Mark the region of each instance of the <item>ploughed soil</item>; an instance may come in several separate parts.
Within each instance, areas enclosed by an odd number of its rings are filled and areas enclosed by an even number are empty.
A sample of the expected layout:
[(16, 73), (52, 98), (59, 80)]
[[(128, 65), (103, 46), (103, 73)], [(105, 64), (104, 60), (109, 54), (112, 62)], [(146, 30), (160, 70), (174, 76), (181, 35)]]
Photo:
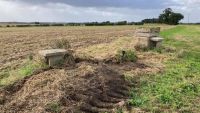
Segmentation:
[(49, 43), (53, 40), (63, 38), (69, 40), (74, 49), (82, 48), (93, 45), (104, 43), (108, 43), (119, 38), (123, 36), (133, 36), (134, 32), (134, 27), (130, 26), (112, 27), (113, 26), (109, 27), (105, 26), (107, 27), (39, 27), (11, 28), (0, 28), (0, 72), (12, 68), (16, 69), (17, 68), (24, 65), (25, 62), (29, 55), (37, 55), (37, 54), (39, 50), (47, 49), (51, 48)]
[(151, 72), (148, 70), (155, 71), (160, 71), (160, 68), (151, 67), (142, 63), (139, 61), (135, 63), (130, 63), (130, 62), (118, 64), (110, 62), (81, 61), (78, 62), (75, 66), (70, 68), (64, 67), (60, 69), (48, 69), (37, 72), (37, 74), (31, 76), (17, 82), (13, 85), (6, 87), (0, 91), (0, 111), (7, 113), (41, 113), (46, 112), (75, 113), (81, 113), (79, 112), (88, 113), (93, 113), (110, 112), (108, 113), (116, 112), (117, 109), (125, 106), (129, 98), (129, 93), (135, 82), (129, 83), (124, 74), (125, 71), (136, 71), (146, 73)]
[[(5, 113), (44, 113), (48, 112), (55, 113), (97, 113), (106, 112), (110, 113), (115, 112), (118, 108), (125, 107), (130, 97), (129, 92), (137, 83), (137, 76), (146, 73), (156, 73), (162, 71), (162, 61), (166, 59), (166, 56), (161, 55), (150, 52), (146, 52), (144, 53), (137, 53), (138, 59), (136, 63), (127, 62), (119, 64), (115, 63), (111, 60), (99, 61), (89, 59), (85, 60), (78, 59), (75, 66), (71, 67), (53, 68), (43, 69), (36, 72), (31, 76), (25, 78), (11, 85), (4, 88), (0, 89), (0, 112)], [(103, 44), (99, 47), (106, 45), (105, 43), (109, 43), (115, 40), (125, 36), (129, 37), (133, 36), (132, 27), (121, 27), (123, 28), (110, 27), (105, 29), (104, 27), (97, 29), (92, 27), (90, 28), (73, 28), (72, 30), (65, 28), (43, 28), (39, 31), (33, 28), (27, 28), (31, 35), (25, 38), (28, 32), (23, 29), (18, 29), (19, 31), (12, 29), (7, 29), (0, 32), (0, 34), (6, 35), (9, 40), (12, 37), (4, 32), (14, 32), (13, 36), (18, 37), (13, 41), (8, 41), (6, 46), (0, 46), (5, 51), (1, 52), (3, 60), (0, 60), (0, 71), (8, 68), (10, 64), (17, 65), (12, 68), (17, 68), (19, 64), (23, 65), (22, 60), (31, 52), (35, 55), (37, 50), (49, 48), (47, 42), (61, 36), (68, 39), (69, 39), (76, 51), (90, 45)], [(103, 52), (99, 51), (93, 56), (98, 56), (106, 51), (111, 51), (117, 46), (116, 48), (121, 47), (122, 44), (117, 42), (113, 44), (111, 48), (106, 48)], [(10, 53), (14, 50), (24, 57), (22, 58)], [(135, 79), (135, 81), (131, 81), (127, 80), (127, 75), (129, 75)], [(6, 39), (0, 37), (0, 40), (6, 41)], [(6, 56), (11, 56), (14, 57), (10, 59)], [(19, 47), (22, 51), (18, 52)], [(125, 42), (129, 42), (129, 40), (125, 40)], [(30, 44), (30, 48), (26, 46)], [(24, 36), (21, 35), (23, 31)], [(6, 49), (8, 45), (10, 48)], [(44, 38), (42, 34), (45, 34)], [(82, 38), (77, 38), (79, 36)], [(25, 50), (27, 48), (30, 50)]]

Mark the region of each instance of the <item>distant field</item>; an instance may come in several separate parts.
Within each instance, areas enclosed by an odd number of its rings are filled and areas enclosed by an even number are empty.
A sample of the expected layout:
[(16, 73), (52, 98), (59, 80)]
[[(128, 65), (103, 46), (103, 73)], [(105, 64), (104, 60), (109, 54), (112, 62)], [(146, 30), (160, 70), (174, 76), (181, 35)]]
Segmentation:
[[(167, 112), (200, 113), (200, 49), (200, 26), (186, 26), (148, 25), (142, 26), (127, 26), (83, 27), (29, 27), (19, 28), (15, 27), (7, 28), (0, 28), (0, 88), (0, 111), (7, 112), (45, 112), (50, 109), (50, 111), (55, 112), (113, 112), (113, 108), (118, 113), (127, 112), (133, 113), (138, 112)], [(87, 59), (78, 62), (74, 68), (70, 69), (63, 67), (60, 69), (52, 69), (40, 72), (39, 74), (33, 74), (33, 71), (40, 66), (34, 64), (33, 61), (29, 61), (30, 56), (36, 57), (38, 51), (42, 49), (46, 49), (50, 48), (50, 43), (54, 40), (64, 38), (69, 40), (76, 56)], [(164, 38), (163, 48), (144, 51), (135, 51), (134, 47), (137, 41), (134, 35), (135, 29), (139, 27), (153, 27), (161, 26), (161, 31), (160, 35)], [(126, 63), (118, 64), (110, 62), (119, 50), (134, 50), (138, 60), (134, 63)], [(122, 103), (127, 103), (128, 108)], [(22, 81), (16, 82), (18, 80)]]
[(68, 39), (72, 44), (74, 50), (75, 49), (85, 47), (91, 45), (109, 42), (123, 36), (132, 36), (134, 32), (134, 27), (130, 26), (123, 26), (119, 27), (115, 26), (117, 27), (35, 27), (15, 28), (17, 27), (11, 28), (0, 28), (0, 71), (11, 68), (14, 68), (21, 64), (30, 54), (36, 54), (39, 50), (49, 48), (49, 43), (53, 40), (57, 39), (62, 38)]

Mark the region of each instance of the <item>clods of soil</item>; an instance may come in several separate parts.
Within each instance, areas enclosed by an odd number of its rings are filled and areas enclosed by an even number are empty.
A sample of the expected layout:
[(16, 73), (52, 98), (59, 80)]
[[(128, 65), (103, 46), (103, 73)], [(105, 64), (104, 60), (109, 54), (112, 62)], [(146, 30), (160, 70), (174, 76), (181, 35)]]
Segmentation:
[(129, 98), (129, 93), (132, 86), (125, 78), (123, 71), (127, 71), (134, 70), (142, 72), (151, 68), (144, 64), (138, 62), (136, 63), (125, 63), (121, 64), (97, 62), (80, 61), (76, 66), (72, 68), (52, 69), (48, 69), (29, 77), (17, 82), (13, 85), (9, 87), (5, 88), (0, 91), (0, 111), (12, 113), (16, 112), (21, 113), (38, 113), (49, 112), (56, 113), (54, 112), (63, 113), (77, 113), (81, 112), (86, 113), (92, 113), (107, 112), (112, 113), (118, 108), (124, 106)]

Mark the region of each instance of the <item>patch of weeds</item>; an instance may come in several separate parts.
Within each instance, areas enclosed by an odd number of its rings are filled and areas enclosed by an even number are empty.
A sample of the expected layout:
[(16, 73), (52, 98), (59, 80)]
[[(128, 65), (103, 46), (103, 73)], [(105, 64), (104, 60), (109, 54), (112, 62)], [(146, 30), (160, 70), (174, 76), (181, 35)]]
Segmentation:
[(32, 74), (34, 70), (35, 66), (36, 65), (28, 64), (25, 66), (24, 66), (18, 70), (18, 73), (23, 76), (27, 76)]
[(163, 53), (165, 49), (163, 48), (165, 47), (161, 47), (157, 48), (155, 47), (149, 48), (141, 45), (137, 45), (135, 46), (134, 46), (136, 51), (144, 52), (151, 51), (159, 53)]
[(131, 105), (137, 107), (142, 107), (147, 101), (147, 99), (141, 96), (136, 94), (132, 94), (132, 96), (130, 97), (132, 97), (130, 101), (129, 100), (129, 105)]
[(186, 84), (182, 84), (181, 87), (181, 92), (184, 93), (191, 93), (189, 92), (197, 93), (198, 91), (198, 86), (196, 84), (190, 83), (184, 83)]
[(137, 89), (132, 89), (130, 94), (131, 98), (131, 101), (130, 99), (128, 104), (136, 107), (141, 107), (145, 105), (146, 103), (147, 101), (148, 103), (148, 99), (140, 93), (139, 94), (139, 90)]
[(134, 75), (133, 75), (129, 72), (124, 73), (124, 76), (123, 76), (126, 81), (132, 81), (134, 79)]
[(13, 83), (18, 80), (23, 79), (24, 77), (32, 75), (34, 71), (37, 71), (35, 70), (43, 68), (48, 67), (46, 64), (40, 61), (36, 61), (38, 62), (31, 60), (33, 61), (28, 60), (25, 64), (25, 65), (17, 69), (13, 70), (9, 70), (7, 73), (6, 77), (5, 77), (1, 79), (0, 80), (0, 86), (5, 86)]
[(176, 54), (177, 58), (182, 58), (186, 56), (187, 54), (187, 52), (185, 50), (181, 49), (178, 53), (177, 51), (177, 56)]
[(135, 53), (135, 51), (131, 50), (127, 50), (123, 51), (125, 50), (121, 50), (117, 52), (116, 56), (117, 62), (121, 62), (119, 63), (126, 62), (136, 62), (137, 61), (137, 57)]
[(174, 98), (173, 99), (173, 94), (171, 92), (167, 91), (165, 92), (163, 92), (158, 98), (161, 103), (166, 104), (171, 104), (171, 103)]
[(9, 71), (2, 71), (4, 72), (0, 72), (0, 79), (7, 78), (9, 75)]
[(164, 51), (163, 47), (159, 47), (161, 48), (151, 48), (150, 50), (154, 52), (161, 53), (159, 54), (163, 53), (163, 49)]
[(40, 61), (36, 62), (35, 61), (31, 61), (29, 60), (25, 65), (17, 70), (17, 73), (22, 76), (28, 76), (32, 74), (33, 74), (34, 71), (41, 68), (47, 67), (48, 66), (44, 63)]
[(31, 54), (33, 53), (29, 54), (28, 58), (31, 62), (33, 59), (33, 54)]
[(50, 46), (54, 49), (66, 49), (67, 50), (71, 48), (70, 42), (66, 39), (62, 38), (63, 39), (57, 39), (52, 41)]
[(47, 112), (58, 113), (62, 112), (61, 111), (61, 107), (60, 104), (56, 102), (52, 102), (52, 103), (47, 104), (45, 109), (46, 109)]
[(124, 113), (122, 108), (118, 108), (116, 111), (116, 113)]
[(164, 52), (171, 53), (175, 53), (176, 52), (176, 48), (174, 47), (164, 47)]
[(149, 48), (143, 45), (138, 44), (134, 46), (135, 50), (138, 51), (145, 52), (149, 50)]

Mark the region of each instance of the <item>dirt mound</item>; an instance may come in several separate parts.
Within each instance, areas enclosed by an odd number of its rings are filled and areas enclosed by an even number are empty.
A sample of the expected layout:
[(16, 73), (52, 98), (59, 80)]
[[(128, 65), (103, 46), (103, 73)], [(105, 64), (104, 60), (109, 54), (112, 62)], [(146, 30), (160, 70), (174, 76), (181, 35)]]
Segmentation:
[(68, 70), (62, 69), (54, 69), (40, 73), (24, 80), (24, 82), (19, 82), (24, 85), (16, 91), (12, 92), (6, 91), (1, 91), (1, 97), (5, 99), (1, 104), (0, 110), (4, 112), (28, 112), (26, 113), (35, 112), (80, 112), (90, 112), (94, 113), (103, 112), (113, 112), (113, 109), (117, 107), (127, 99), (129, 95), (128, 93), (130, 89), (130, 84), (125, 81), (123, 76), (117, 72), (107, 66), (103, 64), (99, 65), (95, 64), (82, 62), (78, 64), (76, 68)]
[(8, 87), (3, 90), (0, 90), (0, 111), (2, 112), (17, 113), (15, 112), (24, 113), (33, 113), (37, 112), (39, 113), (43, 112), (74, 113), (84, 112), (88, 113), (111, 112), (115, 112), (116, 108), (123, 106), (129, 98), (129, 92), (131, 88), (131, 84), (127, 81), (124, 73), (129, 72), (133, 74), (138, 75), (144, 73), (149, 73), (156, 72), (160, 71), (159, 67), (155, 67), (149, 66), (139, 61), (135, 63), (127, 62), (121, 64), (117, 64), (112, 62), (107, 62), (92, 60), (91, 61), (78, 59), (75, 67), (71, 68), (65, 67), (61, 69), (49, 69), (39, 72), (32, 76), (15, 83), (14, 85)]

